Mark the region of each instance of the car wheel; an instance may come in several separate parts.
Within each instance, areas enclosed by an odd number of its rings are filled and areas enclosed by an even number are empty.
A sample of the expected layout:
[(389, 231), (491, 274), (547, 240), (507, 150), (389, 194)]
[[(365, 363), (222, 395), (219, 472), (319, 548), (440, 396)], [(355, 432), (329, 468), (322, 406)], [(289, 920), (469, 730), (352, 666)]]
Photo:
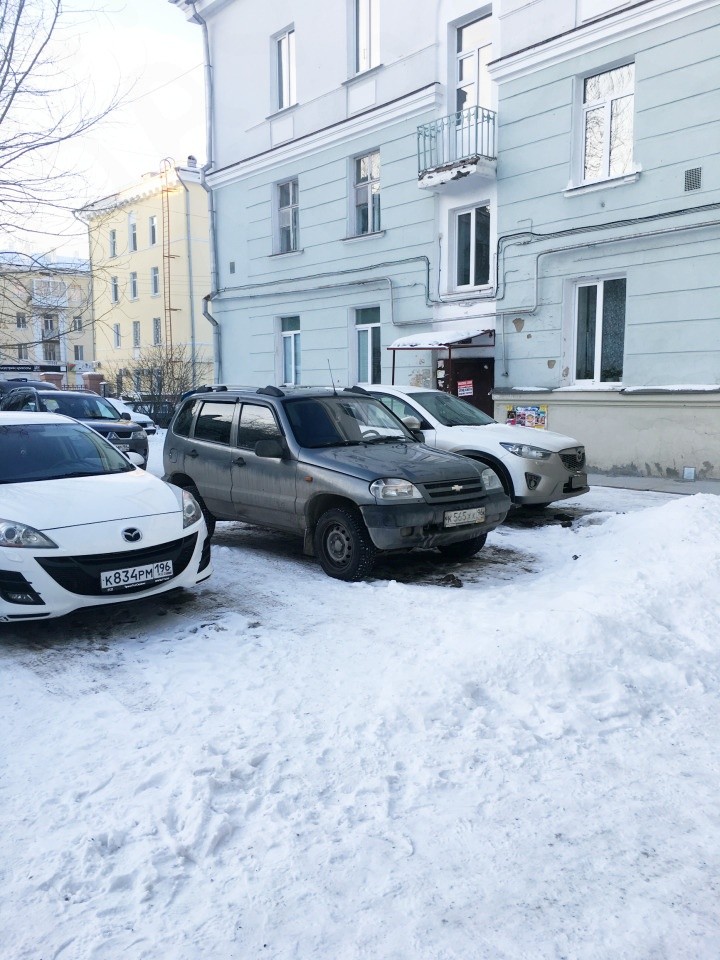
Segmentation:
[(512, 482), (502, 469), (498, 467), (489, 460), (484, 459), (480, 457), (472, 457), (476, 462), (482, 464), (485, 468), (490, 469), (495, 473), (502, 486), (504, 493), (513, 500), (514, 495), (514, 490)]
[(202, 511), (206, 524), (208, 532), (208, 536), (211, 538), (215, 530), (216, 522), (215, 517), (210, 513), (197, 489), (194, 485), (190, 485), (186, 488), (196, 500)]
[(471, 558), (479, 552), (485, 544), (488, 535), (485, 534), (468, 540), (442, 546), (438, 548), (443, 558), (449, 560), (466, 560)]
[(375, 549), (361, 518), (351, 511), (343, 508), (332, 508), (320, 516), (314, 534), (314, 545), (316, 554), (325, 573), (332, 577), (346, 581), (357, 581), (362, 579), (371, 571), (375, 557)]

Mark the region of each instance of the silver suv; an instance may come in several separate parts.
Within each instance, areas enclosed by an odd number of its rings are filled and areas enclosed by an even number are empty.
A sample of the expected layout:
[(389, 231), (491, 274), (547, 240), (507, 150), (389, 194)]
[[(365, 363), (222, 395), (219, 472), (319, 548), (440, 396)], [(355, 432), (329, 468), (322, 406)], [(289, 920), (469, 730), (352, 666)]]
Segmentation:
[(358, 388), (338, 392), (327, 388), (280, 389), (276, 387), (237, 389), (203, 388), (180, 403), (167, 432), (164, 448), (164, 479), (191, 491), (202, 507), (211, 533), (216, 519), (243, 521), (304, 537), (305, 554), (317, 556), (326, 574), (350, 582), (367, 576), (378, 553), (436, 546), (449, 559), (469, 559), (483, 547), (488, 532), (502, 522), (511, 506), (493, 471), (466, 458), (426, 447), (385, 405)]

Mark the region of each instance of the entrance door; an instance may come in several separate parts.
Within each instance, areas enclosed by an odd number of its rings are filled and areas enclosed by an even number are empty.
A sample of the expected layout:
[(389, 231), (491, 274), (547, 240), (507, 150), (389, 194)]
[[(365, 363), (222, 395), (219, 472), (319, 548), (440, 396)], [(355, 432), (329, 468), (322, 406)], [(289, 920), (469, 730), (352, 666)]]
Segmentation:
[(494, 386), (494, 359), (469, 358), (465, 359), (453, 357), (451, 361), (445, 361), (449, 378), (446, 389), (490, 416), (494, 416), (494, 406), (492, 398), (492, 393)]

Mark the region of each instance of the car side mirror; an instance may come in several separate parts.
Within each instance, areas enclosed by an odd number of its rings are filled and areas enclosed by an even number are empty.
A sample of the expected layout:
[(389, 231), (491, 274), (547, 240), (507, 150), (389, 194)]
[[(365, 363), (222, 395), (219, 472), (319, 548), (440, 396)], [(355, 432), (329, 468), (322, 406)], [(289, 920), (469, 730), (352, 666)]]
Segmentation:
[(271, 438), (266, 438), (258, 440), (255, 445), (254, 450), (255, 455), (261, 458), (283, 459), (287, 454), (288, 450), (287, 445), (284, 439), (275, 437)]
[(409, 430), (414, 433), (421, 429), (421, 422), (417, 417), (409, 415), (402, 418), (402, 421)]
[(144, 461), (141, 455), (133, 451), (129, 451), (124, 454), (127, 459), (134, 465), (139, 467), (143, 467)]
[(128, 412), (124, 411), (119, 413), (119, 418), (122, 420), (129, 421), (132, 419), (130, 414)]

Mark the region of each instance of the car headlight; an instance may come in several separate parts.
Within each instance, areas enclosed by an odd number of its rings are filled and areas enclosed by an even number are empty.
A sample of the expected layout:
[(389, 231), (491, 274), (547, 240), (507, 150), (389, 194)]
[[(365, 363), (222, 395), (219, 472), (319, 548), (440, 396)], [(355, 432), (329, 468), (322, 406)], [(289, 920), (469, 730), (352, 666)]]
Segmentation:
[(0, 519), (0, 547), (23, 548), (57, 548), (57, 544), (48, 537), (33, 527), (8, 520)]
[(198, 522), (202, 515), (202, 512), (197, 502), (190, 492), (186, 490), (182, 490), (183, 527), (186, 528)]
[(487, 491), (496, 490), (504, 490), (503, 485), (497, 473), (491, 468), (487, 468), (482, 471), (482, 477), (484, 486)]
[(423, 500), (422, 495), (416, 486), (407, 480), (398, 478), (385, 478), (374, 481), (369, 488), (372, 495), (378, 500)]
[(544, 460), (549, 458), (553, 452), (532, 445), (520, 443), (501, 443), (500, 445), (511, 453), (521, 458), (535, 460)]
[(133, 439), (140, 440), (146, 439), (147, 435), (144, 429), (133, 431), (131, 435)]

